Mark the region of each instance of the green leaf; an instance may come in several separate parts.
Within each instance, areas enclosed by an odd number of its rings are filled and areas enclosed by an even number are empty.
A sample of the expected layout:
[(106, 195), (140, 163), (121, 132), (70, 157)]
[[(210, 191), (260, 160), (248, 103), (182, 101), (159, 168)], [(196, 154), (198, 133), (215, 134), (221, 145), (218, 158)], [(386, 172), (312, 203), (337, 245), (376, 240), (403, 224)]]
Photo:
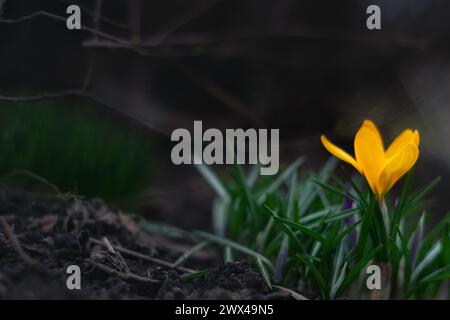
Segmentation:
[(146, 220), (142, 219), (144, 220), (140, 221), (140, 225), (146, 232), (150, 233), (154, 233), (161, 234), (173, 239), (185, 240), (194, 238), (191, 233), (188, 232), (179, 228), (164, 224), (160, 223), (153, 222)]
[(194, 233), (201, 237), (209, 240), (225, 247), (230, 247), (240, 252), (253, 257), (256, 258), (254, 259), (258, 258), (273, 270), (273, 266), (271, 262), (266, 257), (247, 247), (232, 241), (228, 239), (217, 236), (206, 232), (201, 231), (197, 231)]
[(354, 209), (349, 209), (332, 215), (326, 218), (324, 222), (328, 223), (348, 217), (356, 214), (359, 209), (357, 208), (352, 208)]
[(329, 298), (329, 292), (327, 284), (321, 273), (309, 259), (303, 255), (302, 255), (298, 253), (296, 255), (298, 259), (310, 269), (313, 276), (316, 282), (316, 283), (320, 290), (322, 298), (327, 299)]
[(191, 255), (200, 250), (201, 250), (206, 247), (210, 244), (210, 241), (202, 241), (184, 253), (173, 263), (173, 267), (176, 267), (185, 262)]
[(253, 165), (247, 179), (247, 183), (250, 188), (254, 186), (260, 174), (260, 168), (261, 168), (260, 164), (255, 164), (257, 165)]
[(409, 290), (407, 294), (408, 296), (412, 294), (412, 292), (428, 284), (435, 282), (439, 282), (450, 279), (450, 265), (447, 265), (437, 270), (426, 276), (417, 283), (414, 286), (414, 287)]
[(318, 220), (325, 217), (330, 215), (333, 211), (340, 207), (341, 206), (332, 206), (332, 207), (325, 209), (312, 213), (306, 215), (301, 218), (299, 222), (304, 225), (306, 225), (311, 221)]
[(410, 252), (406, 238), (403, 235), (399, 227), (397, 225), (397, 232), (400, 239), (401, 250), (404, 257), (404, 288), (406, 289), (409, 284), (409, 283), (411, 276), (412, 269), (411, 264), (411, 257)]
[(328, 160), (322, 168), (319, 174), (319, 179), (322, 181), (327, 181), (332, 174), (336, 167), (339, 161), (333, 156), (328, 159)]
[(425, 277), (421, 280), (420, 281), (417, 286), (419, 287), (426, 284), (433, 282), (445, 280), (450, 279), (450, 265), (447, 265), (433, 272)]
[(331, 299), (335, 299), (336, 298), (336, 294), (338, 290), (338, 289), (342, 284), (344, 280), (347, 267), (347, 262), (344, 262), (344, 263), (343, 267), (342, 267), (338, 277), (334, 280), (332, 286), (330, 296)]
[(258, 218), (256, 213), (256, 209), (255, 202), (252, 195), (251, 191), (248, 185), (246, 180), (241, 166), (237, 165), (237, 171), (238, 169), (239, 180), (240, 184), (244, 191), (247, 202), (250, 212), (252, 219), (251, 229), (257, 227), (256, 222), (257, 224)]
[[(360, 201), (357, 201), (362, 208), (363, 211), (368, 205), (364, 196), (363, 192), (361, 191), (353, 180), (351, 176), (348, 172), (346, 168), (342, 166), (341, 169), (347, 179), (346, 181), (349, 183), (352, 188), (356, 193), (357, 197), (353, 196), (352, 199), (357, 199)], [(347, 191), (348, 194), (352, 193), (349, 191)]]
[(339, 244), (339, 243), (340, 242), (336, 241), (336, 237), (341, 227), (341, 222), (333, 224), (332, 224), (330, 228), (328, 228), (329, 230), (326, 235), (325, 241), (323, 248), (323, 255), (327, 255), (331, 248), (332, 248)]
[(220, 196), (226, 203), (230, 201), (230, 197), (229, 193), (222, 182), (217, 176), (214, 172), (209, 166), (202, 163), (203, 164), (195, 164), (195, 166), (199, 172), (210, 185), (219, 197)]
[(256, 257), (256, 259), (257, 265), (266, 283), (271, 290), (272, 290), (272, 286), (269, 274), (266, 268), (266, 267), (262, 261), (260, 257)]
[(321, 202), (324, 207), (326, 207), (330, 206), (330, 201), (329, 201), (327, 196), (323, 189), (318, 187), (319, 186), (315, 186), (317, 193)]
[(269, 235), (272, 230), (274, 222), (273, 218), (271, 217), (267, 223), (267, 224), (263, 231), (260, 232), (257, 237), (258, 252), (263, 252), (265, 248)]
[(343, 262), (344, 256), (344, 242), (340, 241), (339, 242), (338, 249), (336, 254), (335, 256), (333, 268), (334, 269), (333, 274), (332, 282), (333, 286), (335, 285), (337, 280), (339, 277), (339, 275), (338, 274), (340, 269)]
[(297, 175), (295, 171), (293, 175), (292, 175), (289, 192), (288, 199), (288, 204), (286, 216), (288, 219), (292, 219), (293, 218), (293, 214), (294, 200), (296, 189)]
[(180, 276), (181, 280), (188, 280), (196, 278), (205, 277), (208, 275), (209, 271), (210, 270), (203, 270), (195, 272), (192, 273), (188, 273)]
[(300, 212), (301, 214), (305, 214), (308, 210), (315, 198), (316, 198), (317, 194), (316, 188), (314, 188), (314, 185), (311, 180), (307, 180), (304, 184), (300, 194), (299, 200)]
[(412, 282), (415, 282), (424, 269), (430, 265), (439, 255), (442, 247), (441, 241), (437, 241), (432, 248), (423, 259), (417, 266), (413, 272), (411, 278)]
[(288, 259), (289, 247), (289, 238), (286, 234), (283, 240), (278, 254), (276, 259), (274, 275), (274, 281), (278, 284), (281, 280), (282, 276), (284, 267)]
[[(402, 193), (395, 211), (394, 216), (400, 216), (404, 206), (411, 191), (411, 187), (414, 174), (414, 168), (410, 170), (406, 176), (406, 178), (405, 182), (403, 186)], [(394, 222), (395, 220), (399, 221), (399, 218), (394, 218)]]
[(413, 195), (409, 201), (410, 203), (421, 199), (431, 190), (440, 182), (441, 178), (442, 177), (438, 177), (434, 179), (431, 182), (426, 185), (419, 191), (417, 193)]
[(232, 249), (230, 246), (226, 246), (224, 250), (224, 261), (225, 263), (234, 261), (234, 257)]
[(442, 254), (444, 263), (450, 265), (450, 224), (448, 223), (446, 223), (442, 237)]
[(349, 197), (356, 202), (359, 200), (355, 198), (355, 197), (349, 194), (345, 194), (345, 192), (339, 190), (332, 186), (322, 182), (322, 181), (315, 179), (311, 179), (312, 181), (325, 189), (326, 189), (331, 192), (341, 196), (341, 197), (346, 198), (344, 197)]
[[(312, 246), (311, 254), (309, 255), (303, 254), (303, 256), (313, 261), (321, 262), (321, 259), (317, 257), (322, 248), (322, 243), (317, 241), (315, 241)], [(308, 266), (306, 266), (304, 274), (305, 274), (305, 278), (307, 278), (309, 274), (310, 271)]]
[(236, 239), (241, 233), (243, 228), (241, 227), (246, 225), (245, 218), (246, 220), (246, 206), (245, 195), (239, 195), (234, 198), (229, 206), (228, 216), (229, 236), (232, 239)]
[(212, 222), (215, 233), (219, 235), (220, 236), (224, 236), (226, 231), (227, 221), (227, 214), (228, 204), (221, 199), (223, 198), (217, 198), (213, 200), (212, 215)]
[(446, 225), (450, 220), (450, 213), (447, 213), (443, 219), (435, 225), (431, 232), (429, 232), (425, 239), (421, 241), (421, 246), (418, 254), (417, 259), (418, 262), (423, 260), (425, 256), (433, 245), (435, 244), (436, 240), (441, 232), (443, 231)]
[(302, 225), (287, 219), (277, 216), (269, 207), (265, 205), (265, 206), (272, 214), (274, 219), (277, 221), (283, 222), (285, 224), (309, 236), (314, 239), (323, 243), (326, 241), (324, 237), (317, 232)]
[(350, 269), (350, 271), (344, 279), (336, 294), (338, 295), (342, 294), (353, 281), (359, 274), (366, 264), (375, 257), (382, 248), (382, 245), (379, 245), (379, 246), (370, 251), (369, 253), (356, 263), (356, 265)]
[(299, 158), (295, 161), (286, 169), (269, 185), (261, 192), (257, 199), (257, 204), (261, 205), (262, 204), (263, 204), (266, 198), (267, 194), (271, 193), (277, 190), (281, 184), (291, 176), (298, 168), (300, 166), (304, 163), (304, 158), (300, 157), (302, 158)]
[[(275, 221), (277, 223), (295, 246), (295, 250), (299, 251), (304, 252), (304, 248), (297, 236), (293, 233), (291, 229), (282, 222), (275, 219), (274, 220), (274, 216), (279, 217), (274, 211), (269, 209), (269, 211), (272, 215), (270, 219), (271, 221)], [(268, 208), (266, 205), (265, 206)]]
[(356, 221), (356, 222), (345, 229), (340, 233), (336, 236), (335, 241), (337, 243), (341, 242), (342, 239), (356, 228), (356, 226), (360, 224), (364, 219), (364, 218), (359, 219), (361, 220)]

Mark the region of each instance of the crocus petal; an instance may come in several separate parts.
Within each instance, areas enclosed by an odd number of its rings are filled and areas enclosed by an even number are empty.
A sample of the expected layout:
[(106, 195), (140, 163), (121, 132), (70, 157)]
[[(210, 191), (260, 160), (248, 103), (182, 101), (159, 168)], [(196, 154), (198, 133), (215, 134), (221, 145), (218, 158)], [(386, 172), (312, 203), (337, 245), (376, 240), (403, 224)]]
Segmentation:
[(406, 129), (399, 135), (396, 138), (391, 144), (388, 148), (386, 152), (386, 158), (391, 158), (404, 148), (407, 144), (411, 143), (417, 146), (416, 147), (420, 146), (419, 145), (420, 139), (418, 131), (416, 129), (414, 132), (410, 129)]
[(354, 158), (345, 151), (335, 145), (328, 140), (325, 135), (321, 135), (321, 141), (325, 148), (332, 154), (341, 160), (346, 162), (350, 164), (356, 168), (360, 173), (363, 173), (361, 169)]
[(361, 127), (365, 127), (371, 130), (379, 139), (380, 140), (384, 151), (384, 146), (382, 137), (378, 128), (373, 121), (369, 120), (364, 120), (364, 121)]
[(362, 126), (356, 135), (354, 144), (356, 160), (374, 193), (378, 195), (378, 178), (385, 165), (385, 158), (383, 146), (379, 136), (371, 129), (364, 126)]
[(413, 134), (413, 143), (418, 147), (419, 147), (420, 141), (420, 136), (418, 130), (415, 130)]
[(400, 151), (393, 157), (385, 167), (380, 175), (379, 180), (380, 193), (383, 197), (402, 176), (408, 172), (418, 159), (419, 151), (416, 145), (412, 143), (409, 143)]

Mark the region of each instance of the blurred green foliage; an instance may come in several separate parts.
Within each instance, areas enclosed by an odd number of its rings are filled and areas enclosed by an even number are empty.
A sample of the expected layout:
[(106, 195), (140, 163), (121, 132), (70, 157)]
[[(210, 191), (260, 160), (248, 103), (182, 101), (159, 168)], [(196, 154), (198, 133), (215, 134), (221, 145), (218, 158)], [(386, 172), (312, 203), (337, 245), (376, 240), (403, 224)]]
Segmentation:
[(63, 192), (74, 192), (87, 196), (98, 196), (109, 199), (122, 197), (136, 193), (150, 184), (153, 170), (152, 144), (147, 134), (140, 128), (121, 119), (116, 115), (98, 106), (82, 103), (75, 103), (71, 100), (62, 99), (55, 102), (43, 101), (36, 102), (0, 103), (0, 174), (4, 183), (27, 188), (33, 179), (39, 176), (56, 186)]

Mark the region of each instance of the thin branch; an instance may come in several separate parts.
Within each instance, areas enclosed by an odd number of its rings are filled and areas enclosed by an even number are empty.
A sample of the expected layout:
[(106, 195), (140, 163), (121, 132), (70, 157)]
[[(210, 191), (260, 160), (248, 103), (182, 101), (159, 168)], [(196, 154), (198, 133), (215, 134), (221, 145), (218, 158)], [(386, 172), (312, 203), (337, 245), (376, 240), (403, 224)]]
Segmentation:
[(176, 20), (168, 24), (164, 30), (149, 38), (148, 40), (150, 45), (152, 46), (161, 44), (164, 41), (180, 28), (197, 18), (217, 4), (223, 0), (205, 0), (201, 5), (193, 7), (193, 10), (188, 10), (180, 17)]
[[(125, 23), (117, 21), (105, 16), (101, 15), (99, 19), (113, 26), (124, 29), (128, 29), (128, 27)], [(80, 4), (77, 4), (85, 13), (91, 16), (95, 16), (96, 15), (95, 8), (94, 11), (87, 7)], [(73, 0), (60, 0), (61, 2), (69, 4), (75, 4)]]
[(84, 96), (86, 95), (83, 90), (75, 89), (73, 90), (66, 90), (54, 92), (46, 93), (42, 93), (34, 95), (26, 96), (13, 96), (1, 95), (0, 93), (0, 100), (4, 101), (19, 102), (37, 101), (42, 100), (57, 98), (73, 95), (80, 95)]
[[(120, 246), (112, 245), (112, 248), (127, 255), (131, 256), (152, 262), (159, 265), (169, 268), (172, 268), (182, 272), (189, 273), (193, 273), (198, 272), (195, 270), (180, 266), (174, 267), (172, 263), (156, 258), (137, 252), (124, 248)], [(96, 239), (94, 238), (90, 238), (90, 241), (94, 243), (99, 245), (106, 246), (104, 242)]]
[(145, 57), (151, 56), (158, 55), (158, 51), (151, 51), (146, 49), (142, 46), (128, 42), (118, 43), (113, 41), (103, 40), (87, 40), (82, 43), (82, 47), (89, 48), (98, 48), (115, 50), (119, 49), (124, 50), (128, 50)]
[[(200, 85), (204, 90), (230, 108), (250, 120), (257, 125), (261, 124), (261, 120), (253, 115), (254, 114), (235, 97), (226, 92), (223, 88), (201, 76), (187, 67), (172, 61), (175, 65), (196, 83)], [(92, 70), (88, 70), (88, 72), (80, 90), (74, 90), (59, 92), (52, 94), (44, 94), (36, 96), (26, 97), (14, 97), (0, 96), (0, 99), (10, 101), (29, 101), (59, 97), (66, 95), (82, 95), (87, 96), (87, 94), (84, 90), (89, 85)], [(149, 51), (137, 46), (130, 42), (105, 33), (90, 27), (82, 26), (82, 29), (122, 45), (128, 49), (142, 55), (149, 55)], [(23, 21), (29, 20), (38, 16), (45, 16), (60, 21), (66, 21), (66, 18), (44, 11), (40, 11), (15, 19), (0, 19), (0, 22), (9, 23), (17, 23)], [(93, 63), (88, 67), (93, 69)]]
[[(0, 22), (9, 24), (13, 24), (25, 21), (33, 20), (31, 19), (42, 16), (50, 18), (54, 20), (66, 23), (66, 18), (46, 11), (41, 10), (18, 18), (10, 19), (0, 18)], [(91, 33), (106, 39), (119, 43), (128, 43), (128, 41), (101, 31), (95, 29), (84, 25), (82, 25), (81, 28), (82, 30), (87, 31)]]
[[(93, 75), (96, 57), (96, 52), (90, 52), (88, 60), (87, 68), (84, 79), (82, 85), (82, 90), (84, 90), (88, 88), (91, 82)], [(97, 32), (100, 31), (101, 14), (103, 2), (103, 0), (96, 0), (95, 5), (95, 11), (94, 11), (92, 23), (93, 27)], [(96, 33), (93, 38), (93, 41), (98, 41), (99, 39), (98, 35)]]
[(127, 273), (121, 272), (103, 264), (96, 262), (91, 259), (85, 259), (85, 261), (102, 271), (112, 275), (114, 275), (126, 281), (132, 280), (137, 282), (148, 283), (158, 284), (162, 282), (159, 280), (154, 279), (140, 276), (130, 272)]
[(30, 257), (22, 248), (19, 241), (14, 233), (13, 229), (12, 228), (3, 216), (0, 216), (0, 223), (2, 226), (5, 234), (14, 249), (18, 255), (24, 262), (26, 264), (29, 266), (35, 266), (38, 264), (37, 261)]
[(173, 64), (188, 77), (195, 83), (201, 87), (210, 95), (218, 100), (238, 114), (250, 120), (256, 125), (261, 125), (262, 123), (261, 119), (256, 116), (252, 111), (237, 98), (228, 92), (223, 88), (199, 73), (195, 71), (183, 64), (177, 63), (179, 62), (172, 61)]

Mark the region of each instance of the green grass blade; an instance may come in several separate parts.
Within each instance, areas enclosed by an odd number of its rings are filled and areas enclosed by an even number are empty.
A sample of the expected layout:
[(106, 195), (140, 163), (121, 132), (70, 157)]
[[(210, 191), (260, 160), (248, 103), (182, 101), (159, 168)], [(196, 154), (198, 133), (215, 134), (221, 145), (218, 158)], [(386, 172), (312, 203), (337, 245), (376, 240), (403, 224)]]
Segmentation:
[(318, 220), (325, 217), (330, 215), (334, 209), (335, 210), (337, 209), (341, 206), (332, 206), (332, 207), (315, 212), (308, 214), (302, 217), (299, 222), (300, 223), (304, 225), (306, 225), (311, 221)]
[(317, 179), (312, 179), (313, 182), (317, 184), (323, 188), (344, 198), (345, 197), (349, 197), (356, 202), (358, 202), (358, 199), (349, 194), (345, 194), (345, 192), (339, 190), (334, 187), (323, 182)]
[(431, 190), (440, 182), (441, 178), (442, 177), (436, 177), (436, 178), (426, 185), (419, 191), (413, 195), (409, 201), (409, 202), (413, 202), (421, 199)]
[(333, 280), (332, 289), (331, 287), (330, 298), (335, 300), (337, 292), (339, 288), (342, 284), (345, 278), (345, 274), (347, 267), (347, 262), (344, 262), (339, 274), (335, 280)]
[(329, 292), (326, 280), (323, 277), (321, 273), (316, 267), (308, 258), (303, 255), (299, 254), (296, 254), (297, 258), (310, 269), (316, 283), (321, 293), (322, 297), (322, 298), (327, 299), (329, 298)]
[(323, 243), (325, 242), (325, 238), (319, 233), (313, 230), (295, 222), (278, 216), (277, 216), (274, 211), (267, 206), (265, 206), (272, 214), (274, 219), (283, 223), (307, 235), (315, 240), (320, 242)]
[(202, 277), (206, 277), (208, 275), (209, 271), (210, 270), (203, 270), (192, 273), (188, 273), (180, 276), (181, 280), (189, 280)]
[(237, 251), (238, 251), (249, 256), (256, 258), (260, 258), (262, 262), (263, 262), (273, 270), (273, 266), (271, 262), (266, 257), (247, 247), (225, 238), (220, 237), (206, 232), (201, 231), (197, 231), (194, 233), (201, 237), (211, 241), (225, 247), (230, 247)]
[(270, 277), (266, 267), (260, 257), (256, 257), (256, 260), (258, 268), (266, 283), (270, 289), (271, 291), (272, 289), (272, 285)]
[(241, 166), (237, 165), (236, 164), (238, 173), (239, 179), (240, 184), (244, 192), (246, 200), (247, 200), (247, 204), (249, 208), (252, 219), (252, 226), (255, 227), (258, 220), (255, 203), (252, 193), (245, 179), (244, 173)]
[(234, 255), (231, 247), (230, 246), (226, 246), (224, 250), (224, 262), (226, 263), (234, 261)]
[(304, 162), (305, 161), (303, 157), (299, 158), (295, 161), (287, 168), (274, 180), (261, 192), (257, 199), (257, 203), (260, 205), (263, 204), (266, 198), (267, 194), (269, 194), (275, 191), (280, 187), (282, 183), (288, 179)]
[(356, 265), (350, 269), (350, 271), (342, 282), (342, 283), (337, 291), (337, 296), (338, 296), (344, 292), (347, 288), (359, 274), (366, 264), (371, 260), (381, 251), (382, 247), (382, 245), (380, 245), (371, 251), (369, 253), (356, 263)]
[(294, 204), (296, 189), (297, 175), (295, 171), (293, 175), (292, 176), (289, 191), (288, 200), (288, 204), (286, 216), (288, 219), (292, 219), (293, 217)]
[(209, 166), (204, 164), (195, 164), (195, 166), (199, 172), (203, 177), (209, 184), (213, 189), (219, 197), (220, 197), (227, 203), (229, 202), (230, 198), (229, 192), (228, 192), (223, 183)]
[(227, 214), (228, 204), (225, 202), (220, 198), (216, 198), (213, 202), (212, 213), (212, 220), (213, 228), (216, 234), (220, 236), (225, 236), (226, 229), (227, 223)]
[(275, 221), (282, 229), (284, 233), (288, 236), (291, 241), (295, 246), (295, 250), (299, 250), (304, 253), (304, 248), (298, 238), (292, 231), (291, 229), (282, 222), (275, 219), (274, 217), (280, 217), (272, 210), (270, 210), (266, 205), (266, 207), (271, 214), (272, 214), (271, 221)]
[(260, 175), (260, 171), (261, 165), (259, 164), (255, 164), (257, 165), (253, 165), (247, 178), (247, 183), (250, 188), (252, 188), (256, 183)]
[(288, 260), (289, 246), (289, 236), (287, 235), (286, 234), (283, 240), (278, 254), (276, 259), (274, 275), (274, 280), (277, 284), (278, 283), (280, 282), (282, 277), (284, 268), (287, 260)]
[(422, 272), (427, 267), (438, 257), (441, 251), (442, 245), (440, 241), (437, 241), (432, 248), (427, 254), (420, 262), (415, 269), (412, 274), (411, 278), (412, 282), (415, 282), (418, 278), (418, 277)]
[(206, 247), (210, 244), (210, 241), (202, 241), (184, 253), (173, 263), (173, 267), (176, 267), (180, 265), (186, 261), (190, 256), (198, 251), (199, 251)]

